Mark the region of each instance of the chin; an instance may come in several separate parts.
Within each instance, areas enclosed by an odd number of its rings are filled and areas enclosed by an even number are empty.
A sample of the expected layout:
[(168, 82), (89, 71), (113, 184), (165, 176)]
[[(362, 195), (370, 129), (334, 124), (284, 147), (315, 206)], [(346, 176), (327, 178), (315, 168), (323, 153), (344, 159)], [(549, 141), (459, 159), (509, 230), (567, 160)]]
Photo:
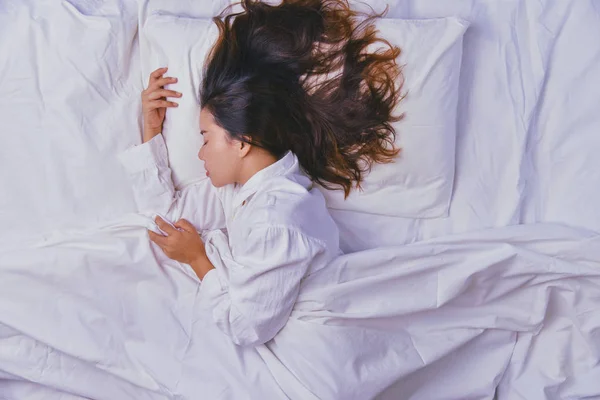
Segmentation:
[(233, 183), (235, 182), (231, 182), (226, 179), (215, 179), (215, 177), (209, 174), (208, 177), (208, 178), (213, 186), (217, 188), (220, 188), (228, 185)]
[(209, 176), (209, 181), (210, 179), (212, 185), (217, 188), (219, 188), (225, 186), (225, 184), (219, 182), (214, 180), (210, 177)]

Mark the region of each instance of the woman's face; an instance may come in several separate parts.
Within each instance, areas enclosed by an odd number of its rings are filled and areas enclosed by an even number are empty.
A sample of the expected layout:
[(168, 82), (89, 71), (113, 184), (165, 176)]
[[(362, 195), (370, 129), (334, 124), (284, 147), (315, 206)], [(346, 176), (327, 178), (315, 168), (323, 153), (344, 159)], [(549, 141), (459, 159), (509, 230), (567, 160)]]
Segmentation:
[(241, 163), (240, 152), (241, 141), (232, 139), (224, 129), (216, 124), (212, 115), (209, 111), (202, 109), (200, 115), (200, 128), (204, 139), (204, 143), (198, 154), (199, 159), (204, 161), (207, 175), (215, 187), (220, 187), (237, 182)]

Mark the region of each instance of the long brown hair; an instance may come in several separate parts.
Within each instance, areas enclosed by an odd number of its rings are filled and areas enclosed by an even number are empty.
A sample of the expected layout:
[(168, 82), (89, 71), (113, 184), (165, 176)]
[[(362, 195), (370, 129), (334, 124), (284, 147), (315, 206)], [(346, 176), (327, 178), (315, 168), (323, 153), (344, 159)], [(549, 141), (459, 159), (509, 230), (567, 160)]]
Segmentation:
[[(392, 115), (400, 99), (401, 70), (395, 62), (401, 50), (377, 36), (374, 19), (382, 16), (361, 14), (352, 10), (346, 0), (284, 0), (277, 6), (254, 0), (242, 0), (242, 12), (231, 13), (229, 8), (213, 19), (221, 32), (207, 59), (201, 91), (201, 106), (212, 113), (216, 121), (232, 137), (263, 148), (279, 158), (289, 150), (296, 154), (303, 169), (315, 181), (328, 188), (342, 187), (347, 197), (354, 183), (359, 186), (366, 171), (370, 170), (373, 162), (383, 163), (392, 161), (400, 150), (394, 146), (395, 133), (392, 123), (402, 118)], [(376, 51), (369, 51), (370, 46), (378, 47)]]

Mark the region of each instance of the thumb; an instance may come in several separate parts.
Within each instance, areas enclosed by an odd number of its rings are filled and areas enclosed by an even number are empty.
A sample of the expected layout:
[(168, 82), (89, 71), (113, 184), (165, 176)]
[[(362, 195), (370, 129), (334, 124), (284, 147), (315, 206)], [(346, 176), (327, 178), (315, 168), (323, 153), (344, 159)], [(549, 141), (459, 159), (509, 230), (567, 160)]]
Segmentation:
[(191, 223), (184, 219), (180, 219), (173, 225), (175, 226), (182, 229), (187, 232), (192, 233), (197, 233), (196, 229)]

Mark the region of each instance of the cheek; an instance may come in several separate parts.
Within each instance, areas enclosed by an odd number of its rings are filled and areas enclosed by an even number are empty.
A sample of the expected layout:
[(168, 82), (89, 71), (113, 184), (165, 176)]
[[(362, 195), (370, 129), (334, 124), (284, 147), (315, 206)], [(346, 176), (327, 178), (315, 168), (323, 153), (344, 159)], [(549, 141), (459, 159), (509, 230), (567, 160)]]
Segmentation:
[(219, 153), (214, 155), (211, 159), (216, 170), (218, 169), (217, 175), (227, 182), (223, 183), (234, 183), (233, 180), (235, 179), (237, 168), (237, 161), (236, 153), (232, 151), (231, 146), (224, 146), (219, 149)]
[(214, 169), (216, 173), (220, 173), (227, 172), (227, 167), (230, 163), (227, 161), (231, 159), (231, 153), (229, 148), (227, 144), (216, 141), (215, 142), (211, 141), (208, 145), (203, 145), (200, 150), (199, 154), (204, 161), (208, 164), (211, 169), (212, 174)]

